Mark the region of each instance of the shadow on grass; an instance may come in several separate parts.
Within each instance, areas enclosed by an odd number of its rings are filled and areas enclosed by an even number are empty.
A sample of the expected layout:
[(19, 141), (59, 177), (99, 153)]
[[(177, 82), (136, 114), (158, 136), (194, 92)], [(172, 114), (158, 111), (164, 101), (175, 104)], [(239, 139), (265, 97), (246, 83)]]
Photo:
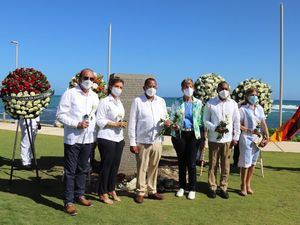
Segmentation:
[[(46, 157), (41, 157), (38, 159), (37, 160), (38, 168), (41, 170), (50, 170), (57, 166), (59, 167), (63, 167), (63, 157), (48, 156)], [(11, 165), (11, 159), (2, 157), (0, 157), (0, 167), (4, 166), (6, 165), (10, 167)], [(21, 160), (19, 159), (15, 159), (14, 162), (14, 169), (18, 170), (23, 169), (22, 167)]]
[(278, 171), (284, 170), (298, 172), (300, 171), (300, 168), (290, 167), (280, 167), (266, 166), (264, 165), (263, 167), (267, 169)]
[[(203, 182), (199, 181), (201, 182), (197, 182), (196, 191), (200, 193), (202, 193), (206, 195), (208, 194), (209, 186), (208, 188), (208, 184), (207, 182)], [(235, 189), (228, 187), (227, 190), (229, 193), (234, 193), (238, 194), (239, 192), (239, 190), (237, 189)], [(219, 195), (220, 190), (218, 186), (217, 192)]]
[[(38, 159), (38, 163), (40, 179), (35, 178), (37, 177), (30, 176), (35, 174), (35, 170), (23, 170), (21, 164), (20, 160), (15, 160), (15, 166), (13, 176), (13, 180), (10, 186), (9, 180), (10, 172), (11, 160), (6, 158), (0, 157), (0, 162), (1, 170), (8, 178), (0, 177), (0, 191), (19, 195), (31, 199), (37, 203), (47, 206), (56, 210), (63, 210), (63, 204), (59, 204), (48, 199), (52, 197), (59, 199), (63, 202), (62, 197), (63, 190), (61, 178), (62, 176), (61, 169), (57, 166), (62, 166), (62, 157), (42, 157)], [(20, 175), (18, 174), (22, 169), (22, 174)], [(23, 171), (26, 173), (25, 177)]]

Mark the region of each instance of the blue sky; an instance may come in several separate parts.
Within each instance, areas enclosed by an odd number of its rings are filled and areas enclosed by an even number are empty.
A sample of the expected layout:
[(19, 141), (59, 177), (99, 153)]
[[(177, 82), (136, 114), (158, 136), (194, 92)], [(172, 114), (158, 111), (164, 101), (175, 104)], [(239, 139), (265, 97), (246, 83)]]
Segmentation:
[[(66, 88), (71, 77), (82, 68), (89, 67), (103, 74), (107, 75), (107, 38), (108, 24), (112, 23), (112, 44), (111, 73), (155, 74), (159, 83), (159, 94), (165, 97), (182, 95), (179, 86), (182, 79), (189, 77), (196, 79), (202, 74), (214, 72), (222, 76), (234, 87), (241, 81), (250, 77), (260, 78), (272, 86), (274, 99), (278, 99), (279, 73), (279, 5), (281, 1), (277, 0), (161, 0), (112, 0), (108, 1), (76, 0), (26, 0), (0, 1), (0, 80), (4, 79), (8, 72), (14, 69), (14, 46), (10, 44), (10, 40), (18, 40), (20, 44), (20, 50), (19, 67), (33, 67), (46, 74), (57, 94), (61, 94)], [(285, 14), (285, 26), (284, 99), (292, 99), (299, 100), (299, 94), (298, 87), (300, 83), (299, 69), (300, 49), (300, 0), (285, 0), (284, 4)]]

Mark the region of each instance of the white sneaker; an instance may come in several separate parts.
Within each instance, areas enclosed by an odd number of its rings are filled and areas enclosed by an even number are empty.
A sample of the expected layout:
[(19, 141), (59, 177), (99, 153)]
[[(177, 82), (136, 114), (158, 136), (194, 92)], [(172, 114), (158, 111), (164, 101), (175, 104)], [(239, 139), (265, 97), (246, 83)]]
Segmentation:
[(181, 188), (177, 191), (176, 196), (178, 197), (182, 197), (184, 194), (184, 190), (185, 189)]
[(188, 195), (188, 199), (193, 200), (195, 199), (195, 196), (196, 192), (194, 191), (190, 191)]

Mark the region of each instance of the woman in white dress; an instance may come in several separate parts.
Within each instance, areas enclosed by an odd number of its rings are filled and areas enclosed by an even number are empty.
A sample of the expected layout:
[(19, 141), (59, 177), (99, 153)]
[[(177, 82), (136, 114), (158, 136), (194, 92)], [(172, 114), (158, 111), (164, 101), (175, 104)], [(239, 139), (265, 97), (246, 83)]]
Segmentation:
[(255, 165), (260, 153), (259, 147), (264, 147), (267, 143), (269, 139), (269, 135), (268, 128), (266, 122), (266, 117), (264, 113), (263, 109), (258, 103), (257, 91), (253, 88), (249, 88), (246, 92), (245, 97), (245, 102), (241, 105), (240, 110), (241, 129), (241, 133), (239, 141), (239, 145), (240, 153), (238, 165), (241, 169), (241, 186), (240, 195), (245, 196), (248, 194), (252, 194), (254, 193), (251, 187), (251, 180), (255, 167)]

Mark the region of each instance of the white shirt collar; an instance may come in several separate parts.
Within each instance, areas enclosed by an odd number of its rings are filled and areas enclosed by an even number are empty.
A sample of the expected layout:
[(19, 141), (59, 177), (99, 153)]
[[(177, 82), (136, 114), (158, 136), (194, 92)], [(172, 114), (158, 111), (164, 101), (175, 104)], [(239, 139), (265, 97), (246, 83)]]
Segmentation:
[[(83, 95), (85, 95), (85, 94), (81, 88), (79, 84), (75, 87), (77, 91), (78, 92)], [(87, 96), (90, 96), (91, 94), (92, 89), (90, 89), (87, 93), (86, 97)]]
[[(143, 100), (150, 101), (150, 99), (148, 99), (145, 93), (142, 95), (142, 98)], [(156, 101), (158, 99), (156, 94), (155, 96), (154, 94), (153, 102), (155, 100)]]

